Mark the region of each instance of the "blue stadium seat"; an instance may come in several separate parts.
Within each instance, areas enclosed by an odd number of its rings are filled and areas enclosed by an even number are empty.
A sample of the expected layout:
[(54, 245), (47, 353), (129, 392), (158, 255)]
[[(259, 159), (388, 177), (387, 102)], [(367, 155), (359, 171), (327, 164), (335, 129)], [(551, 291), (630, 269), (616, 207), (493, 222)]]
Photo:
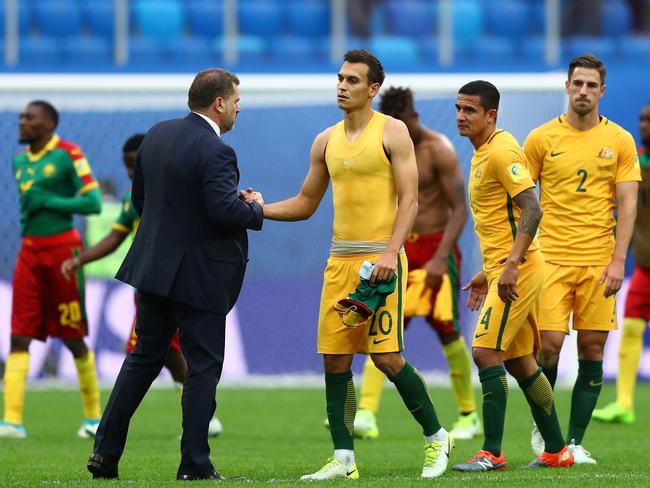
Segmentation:
[(622, 54), (628, 61), (650, 61), (650, 37), (645, 36), (641, 37), (631, 36), (621, 39), (621, 43), (620, 43)]
[(19, 39), (19, 60), (20, 64), (32, 65), (37, 64), (58, 63), (60, 55), (59, 44), (55, 39), (42, 37), (34, 37), (30, 36)]
[(416, 42), (413, 38), (393, 36), (372, 36), (369, 43), (370, 51), (378, 57), (383, 64), (388, 65), (411, 65), (416, 64), (419, 60), (419, 54)]
[(490, 6), (485, 11), (485, 27), (492, 36), (501, 36), (509, 38), (520, 39), (524, 37), (528, 32), (528, 23), (529, 13), (528, 3), (520, 0), (493, 0)]
[(437, 38), (433, 37), (428, 37), (430, 38), (426, 38), (419, 43), (420, 47), (421, 59), (422, 62), (428, 64), (438, 64), (439, 48), (439, 44)]
[(165, 50), (170, 59), (176, 62), (198, 62), (206, 64), (215, 60), (211, 59), (210, 44), (208, 39), (201, 37), (188, 37), (186, 38), (172, 39), (166, 43)]
[(453, 13), (453, 29), (455, 45), (462, 49), (475, 44), (482, 35), (483, 23), (483, 13), (479, 1), (475, 0), (456, 0), (452, 3)]
[(316, 38), (320, 38), (329, 34), (330, 30), (330, 21), (329, 2), (322, 0), (294, 0), (289, 2), (288, 1), (286, 14), (288, 22), (288, 29), (291, 35)]
[(620, 0), (609, 0), (602, 3), (601, 28), (601, 34), (610, 37), (617, 37), (626, 35), (630, 33), (632, 19), (630, 9), (626, 1)]
[(528, 6), (529, 12), (528, 16), (529, 28), (530, 33), (539, 36), (544, 35), (546, 30), (546, 17), (545, 6), (546, 0), (528, 0)]
[(191, 2), (186, 5), (186, 14), (189, 28), (191, 35), (209, 38), (217, 37), (223, 33), (223, 9), (222, 4), (214, 0), (201, 0)]
[(522, 58), (527, 61), (535, 63), (545, 59), (545, 37), (531, 37), (523, 40), (523, 41), (519, 46), (519, 51)]
[(261, 36), (268, 38), (277, 36), (281, 34), (284, 28), (284, 13), (281, 8), (282, 3), (271, 0), (240, 0), (238, 4), (238, 16), (240, 33), (244, 35)]
[(106, 38), (96, 37), (85, 37), (68, 37), (63, 40), (62, 44), (62, 57), (65, 62), (73, 65), (79, 63), (86, 65), (90, 63), (103, 64), (111, 61), (113, 57), (113, 50), (112, 42)]
[(473, 44), (466, 44), (458, 46), (457, 54), (461, 59), (466, 58), (478, 63), (489, 63), (492, 65), (496, 63), (507, 63), (511, 62), (514, 56), (514, 45), (512, 40), (502, 37), (483, 37)]
[[(267, 42), (263, 37), (255, 36), (239, 36), (237, 40), (237, 45), (239, 52), (239, 60), (242, 62), (255, 62), (264, 60), (267, 52)], [(219, 60), (223, 59), (224, 47), (225, 41), (223, 37), (219, 37), (214, 44), (214, 47)]]
[(574, 57), (588, 53), (594, 54), (600, 58), (606, 63), (614, 58), (617, 53), (617, 46), (614, 40), (607, 38), (583, 36), (576, 36), (565, 39), (562, 46), (563, 50), (563, 54), (566, 59), (571, 59)]
[(306, 61), (310, 62), (317, 61), (322, 61), (319, 59), (319, 50), (318, 41), (313, 39), (303, 37), (291, 36), (284, 36), (279, 38), (272, 40), (270, 46), (271, 54), (274, 60), (281, 62), (286, 61)]
[(135, 4), (135, 21), (140, 35), (145, 38), (158, 39), (180, 38), (184, 25), (183, 10), (179, 1), (175, 0), (138, 0)]
[(42, 36), (49, 37), (59, 37), (80, 36), (82, 29), (81, 11), (75, 0), (39, 0), (35, 3), (33, 12), (36, 20), (36, 24)]
[(164, 56), (164, 47), (162, 42), (157, 39), (141, 37), (131, 37), (128, 42), (129, 58), (129, 63), (133, 66), (143, 65), (144, 66), (151, 65), (160, 62)]
[(437, 3), (433, 3), (421, 0), (391, 0), (386, 4), (385, 9), (389, 33), (398, 36), (404, 36), (423, 37), (431, 34), (436, 30), (437, 14)]
[(94, 0), (90, 1), (82, 2), (83, 8), (83, 15), (85, 20), (85, 24), (89, 27), (91, 33), (95, 36), (106, 38), (113, 38), (115, 30), (114, 5), (114, 0)]

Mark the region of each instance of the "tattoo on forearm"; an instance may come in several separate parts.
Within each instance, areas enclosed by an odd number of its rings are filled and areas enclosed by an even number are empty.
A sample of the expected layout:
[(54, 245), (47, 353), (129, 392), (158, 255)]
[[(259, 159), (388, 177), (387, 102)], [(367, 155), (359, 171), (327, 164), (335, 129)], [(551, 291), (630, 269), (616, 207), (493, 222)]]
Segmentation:
[(536, 195), (532, 188), (522, 192), (515, 197), (514, 196), (514, 201), (521, 210), (521, 214), (518, 229), (518, 231), (529, 236), (534, 237), (542, 217), (543, 213)]

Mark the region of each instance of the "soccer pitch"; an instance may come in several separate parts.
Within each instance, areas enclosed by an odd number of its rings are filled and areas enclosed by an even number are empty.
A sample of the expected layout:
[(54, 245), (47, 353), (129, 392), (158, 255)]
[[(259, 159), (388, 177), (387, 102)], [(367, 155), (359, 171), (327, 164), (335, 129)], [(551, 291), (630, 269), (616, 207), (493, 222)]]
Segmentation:
[[(508, 471), (471, 475), (449, 471), (437, 480), (419, 480), (423, 453), (421, 432), (404, 407), (394, 387), (386, 389), (379, 416), (380, 438), (375, 441), (357, 441), (355, 447), (361, 478), (357, 483), (378, 486), (409, 487), (435, 483), (439, 486), (466, 486), (470, 484), (482, 486), (547, 486), (558, 482), (579, 486), (650, 486), (650, 466), (644, 462), (644, 443), (650, 435), (647, 410), (637, 407), (637, 423), (633, 426), (591, 424), (584, 444), (599, 462), (598, 466), (579, 466), (568, 469), (530, 471), (521, 468), (534, 458), (529, 445), (531, 421), (529, 411), (522, 394), (515, 386), (510, 391), (504, 445), (508, 466)], [(126, 449), (120, 465), (121, 482), (92, 481), (84, 466), (92, 448), (92, 440), (77, 439), (75, 435), (81, 419), (81, 406), (78, 391), (27, 391), (25, 421), (29, 437), (24, 440), (0, 439), (0, 487), (76, 486), (105, 486), (152, 487), (179, 486), (174, 479), (179, 457), (180, 407), (178, 394), (172, 390), (152, 390), (146, 397), (132, 422)], [(321, 467), (332, 451), (329, 435), (322, 425), (325, 416), (324, 389), (246, 389), (222, 388), (218, 395), (218, 414), (224, 425), (224, 432), (220, 438), (211, 441), (213, 462), (224, 476), (245, 475), (252, 481), (245, 486), (288, 486), (305, 485), (298, 478)], [(448, 427), (455, 418), (455, 409), (450, 390), (432, 387), (431, 394), (442, 422)], [(481, 439), (458, 442), (451, 458), (451, 464), (466, 460), (480, 448)], [(560, 390), (556, 396), (563, 430), (567, 428), (570, 391)], [(641, 384), (638, 389), (637, 405), (647, 405), (650, 400), (650, 386)], [(599, 406), (614, 398), (614, 387), (609, 385), (604, 388)], [(339, 486), (351, 481), (316, 482), (317, 486)], [(196, 486), (208, 486), (214, 482), (196, 482)], [(103, 401), (107, 400), (108, 392), (103, 391)]]

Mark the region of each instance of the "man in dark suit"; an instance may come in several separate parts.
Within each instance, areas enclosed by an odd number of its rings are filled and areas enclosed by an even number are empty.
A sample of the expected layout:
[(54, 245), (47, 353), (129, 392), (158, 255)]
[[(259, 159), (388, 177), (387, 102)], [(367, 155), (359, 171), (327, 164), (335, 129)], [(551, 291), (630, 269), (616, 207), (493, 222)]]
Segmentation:
[(239, 79), (234, 75), (222, 69), (209, 69), (198, 73), (189, 89), (188, 106), (192, 112), (184, 118), (161, 122), (151, 129), (140, 146), (134, 168), (132, 202), (141, 219), (134, 241), (116, 277), (137, 288), (137, 347), (124, 361), (97, 431), (94, 449), (87, 466), (94, 478), (118, 478), (117, 465), (124, 449), (130, 420), (152, 382), (159, 375), (171, 339), (176, 329), (180, 328), (180, 342), (189, 368), (182, 396), (183, 432), (181, 440), (181, 462), (176, 476), (179, 480), (222, 479), (209, 459), (208, 426), (216, 407), (215, 391), (222, 369), (225, 341), (225, 318), (237, 299), (242, 284), (248, 253), (247, 229), (259, 230), (262, 226), (264, 201), (259, 193), (247, 194), (245, 201), (238, 193), (239, 174), (235, 151), (220, 139), (220, 134), (232, 129), (239, 109)]

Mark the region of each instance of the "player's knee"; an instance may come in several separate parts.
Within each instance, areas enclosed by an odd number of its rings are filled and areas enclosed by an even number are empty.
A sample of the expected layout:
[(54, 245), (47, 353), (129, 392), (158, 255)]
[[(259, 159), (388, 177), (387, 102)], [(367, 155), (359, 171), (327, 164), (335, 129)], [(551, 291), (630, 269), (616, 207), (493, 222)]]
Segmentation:
[(623, 336), (634, 338), (638, 338), (642, 337), (645, 330), (646, 325), (646, 321), (644, 319), (636, 318), (626, 318), (624, 321), (622, 331)]
[(386, 375), (390, 377), (395, 376), (404, 366), (405, 362), (400, 353), (383, 353), (379, 354), (371, 354), (371, 358), (375, 366)]
[(31, 338), (27, 336), (12, 335), (10, 341), (10, 352), (27, 352), (29, 348), (29, 345), (31, 341)]
[(71, 340), (64, 340), (64, 344), (70, 351), (75, 359), (82, 358), (88, 354), (88, 349), (84, 341), (80, 339), (75, 339)]
[(472, 350), (472, 357), (475, 364), (479, 370), (482, 370), (494, 366), (498, 365), (502, 363), (500, 352), (496, 350), (478, 347), (474, 347)]
[(593, 342), (580, 345), (578, 353), (579, 359), (593, 361), (602, 361), (604, 357), (604, 345), (598, 342)]

